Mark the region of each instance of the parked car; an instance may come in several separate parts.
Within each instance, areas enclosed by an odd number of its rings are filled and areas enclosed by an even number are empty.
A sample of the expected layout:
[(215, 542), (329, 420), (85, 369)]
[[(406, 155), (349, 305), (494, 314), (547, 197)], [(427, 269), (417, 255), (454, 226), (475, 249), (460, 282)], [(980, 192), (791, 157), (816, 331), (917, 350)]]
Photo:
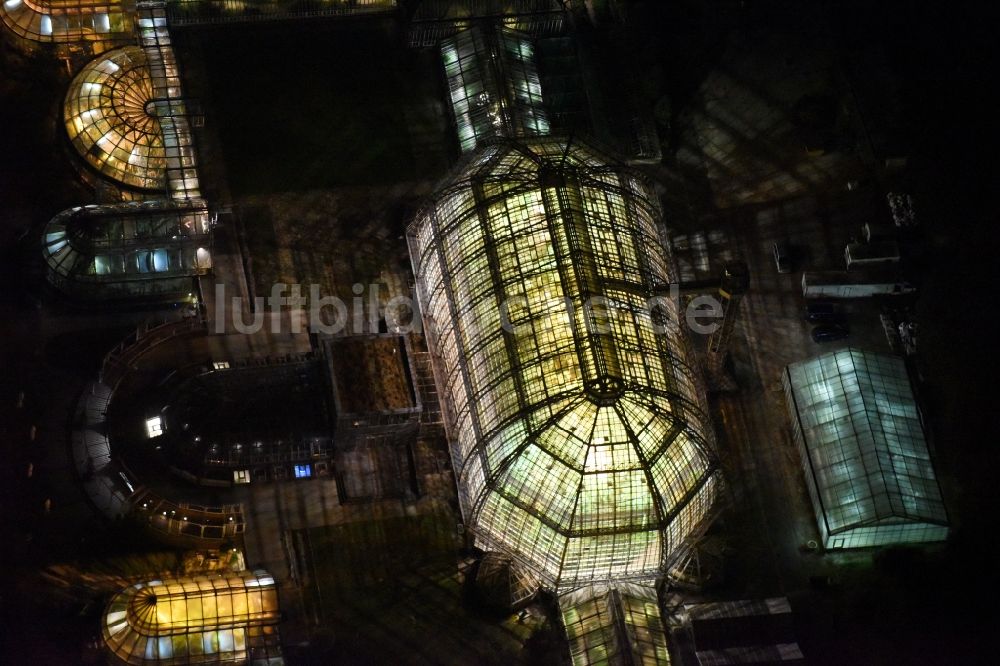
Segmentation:
[(838, 311), (834, 303), (827, 301), (815, 301), (807, 304), (805, 311), (805, 319), (811, 323), (838, 323), (844, 321), (844, 315)]
[(781, 274), (790, 273), (792, 270), (790, 251), (787, 243), (779, 241), (772, 244), (773, 255), (777, 270)]
[(849, 337), (849, 330), (844, 326), (833, 324), (816, 326), (812, 329), (811, 336), (814, 342), (820, 343), (831, 342), (843, 339)]

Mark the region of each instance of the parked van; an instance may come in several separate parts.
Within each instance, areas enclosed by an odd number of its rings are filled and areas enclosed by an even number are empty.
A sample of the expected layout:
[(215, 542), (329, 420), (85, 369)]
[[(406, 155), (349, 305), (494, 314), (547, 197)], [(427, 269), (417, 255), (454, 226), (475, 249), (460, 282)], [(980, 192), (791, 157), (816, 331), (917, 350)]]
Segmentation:
[(803, 295), (808, 298), (861, 298), (879, 295), (899, 295), (911, 293), (917, 290), (909, 283), (892, 272), (870, 270), (858, 271), (831, 271), (803, 273), (802, 281)]
[(881, 264), (896, 263), (900, 261), (899, 245), (893, 240), (882, 240), (869, 243), (848, 243), (844, 252), (846, 268), (850, 270), (857, 267)]

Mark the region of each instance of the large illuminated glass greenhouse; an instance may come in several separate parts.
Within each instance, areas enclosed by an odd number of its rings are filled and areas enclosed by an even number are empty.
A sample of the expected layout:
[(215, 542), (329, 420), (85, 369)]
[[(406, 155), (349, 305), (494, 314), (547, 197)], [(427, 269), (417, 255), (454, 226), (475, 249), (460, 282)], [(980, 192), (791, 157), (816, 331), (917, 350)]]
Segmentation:
[(43, 257), (47, 265), (49, 282), (67, 293), (98, 298), (136, 297), (186, 293), (191, 290), (191, 277), (207, 272), (213, 266), (209, 244), (210, 216), (204, 202), (175, 203), (162, 200), (103, 206), (92, 205), (71, 208), (55, 216), (45, 228), (43, 240)]
[(705, 526), (719, 489), (719, 478), (710, 448), (711, 435), (673, 302), (651, 309), (648, 300), (671, 278), (657, 231), (660, 211), (654, 195), (640, 177), (588, 147), (554, 139), (538, 139), (526, 144), (507, 141), (488, 145), (464, 165), (411, 225), (409, 241), (422, 309), (439, 362), (439, 375), (450, 413), (450, 433), (464, 519), (484, 550), (505, 552), (555, 590), (569, 590), (597, 580), (654, 580)]
[(904, 361), (897, 357), (851, 349), (847, 349), (788, 366), (783, 378), (796, 438), (823, 543), (826, 548), (853, 548), (912, 542), (940, 541), (947, 537), (948, 521)]
[(133, 190), (161, 193), (165, 191), (167, 162), (162, 129), (151, 102), (154, 98), (152, 77), (148, 66), (146, 52), (138, 46), (127, 46), (106, 53), (84, 66), (71, 83), (64, 104), (64, 125), (73, 147), (89, 168), (103, 177)]
[(274, 577), (262, 571), (222, 575), (206, 575), (137, 583), (116, 594), (106, 609), (102, 626), (102, 637), (115, 663), (132, 664), (282, 664), (276, 624), (281, 620)]

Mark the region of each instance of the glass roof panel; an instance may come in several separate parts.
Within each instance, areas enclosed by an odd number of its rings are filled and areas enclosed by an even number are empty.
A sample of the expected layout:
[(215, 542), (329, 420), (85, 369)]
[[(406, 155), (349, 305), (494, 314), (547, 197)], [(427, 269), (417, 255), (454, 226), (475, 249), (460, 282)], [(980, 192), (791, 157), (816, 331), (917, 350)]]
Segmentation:
[(127, 46), (107, 52), (84, 66), (71, 83), (64, 102), (64, 124), (71, 143), (78, 154), (90, 167), (109, 179), (135, 189), (154, 190), (166, 188), (166, 158), (163, 135), (158, 118), (152, 113), (149, 105), (153, 100), (153, 85), (144, 50), (137, 46)]

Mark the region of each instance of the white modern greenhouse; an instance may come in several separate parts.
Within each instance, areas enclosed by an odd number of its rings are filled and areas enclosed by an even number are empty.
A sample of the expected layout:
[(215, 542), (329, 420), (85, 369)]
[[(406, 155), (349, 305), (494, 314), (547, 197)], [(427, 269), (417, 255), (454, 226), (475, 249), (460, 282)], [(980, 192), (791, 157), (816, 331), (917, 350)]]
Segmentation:
[(948, 520), (904, 360), (897, 357), (851, 349), (845, 349), (789, 366), (782, 375), (795, 436), (824, 547), (832, 549), (867, 547), (904, 543), (941, 541), (948, 536)]

